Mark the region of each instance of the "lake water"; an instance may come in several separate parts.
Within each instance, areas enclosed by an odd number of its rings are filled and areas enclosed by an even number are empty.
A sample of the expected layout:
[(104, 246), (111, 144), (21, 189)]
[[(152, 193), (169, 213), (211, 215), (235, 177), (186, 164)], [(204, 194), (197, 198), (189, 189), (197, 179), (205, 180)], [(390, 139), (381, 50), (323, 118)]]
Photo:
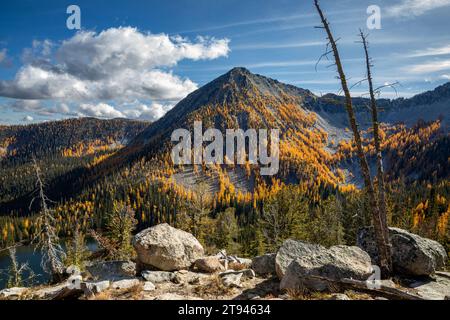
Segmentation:
[[(37, 276), (34, 280), (35, 284), (42, 284), (48, 282), (49, 278), (48, 274), (43, 271), (40, 264), (42, 255), (39, 250), (34, 250), (34, 245), (25, 245), (17, 247), (16, 252), (17, 260), (19, 264), (28, 263), (29, 266)], [(11, 262), (8, 251), (0, 252), (0, 289), (5, 288), (7, 283), (8, 277), (7, 271), (10, 266)], [(92, 239), (87, 239), (87, 246), (90, 251), (95, 251), (98, 247), (96, 242)], [(26, 279), (29, 275), (25, 272), (23, 278)], [(64, 250), (65, 248), (64, 242), (62, 246)]]

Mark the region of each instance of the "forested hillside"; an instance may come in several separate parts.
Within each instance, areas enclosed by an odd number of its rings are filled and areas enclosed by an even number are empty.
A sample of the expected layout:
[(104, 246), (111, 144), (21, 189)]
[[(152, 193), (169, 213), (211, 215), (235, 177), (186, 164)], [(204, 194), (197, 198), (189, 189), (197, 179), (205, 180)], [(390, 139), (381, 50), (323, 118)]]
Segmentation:
[(0, 126), (0, 166), (2, 173), (0, 180), (0, 202), (6, 202), (20, 197), (33, 190), (35, 181), (33, 170), (31, 164), (33, 155), (45, 169), (47, 181), (59, 177), (71, 171), (81, 167), (94, 166), (101, 161), (125, 145), (150, 123), (123, 119), (105, 120), (100, 120), (92, 118), (80, 118), (21, 126)]
[[(31, 238), (36, 230), (34, 216), (40, 206), (28, 208), (34, 183), (29, 157), (32, 153), (39, 154), (38, 164), (42, 169), (46, 183), (46, 194), (57, 203), (52, 204), (61, 236), (71, 236), (75, 222), (85, 232), (94, 229), (102, 229), (115, 207), (122, 204), (129, 206), (137, 220), (137, 231), (163, 221), (192, 233), (208, 247), (253, 255), (276, 248), (285, 238), (292, 237), (326, 245), (337, 244), (354, 244), (358, 227), (369, 224), (366, 195), (362, 190), (353, 142), (344, 121), (342, 98), (332, 95), (318, 97), (311, 92), (251, 73), (244, 68), (236, 68), (187, 96), (162, 118), (150, 125), (123, 120), (104, 122), (92, 119), (76, 120), (48, 124), (48, 131), (36, 126), (2, 129), (2, 141), (6, 154), (0, 204), (1, 245)], [(449, 245), (448, 219), (450, 210), (449, 157), (449, 133), (445, 116), (449, 109), (443, 109), (442, 118), (431, 121), (414, 121), (414, 114), (403, 122), (383, 122), (382, 141), (388, 185), (388, 209), (390, 225), (412, 230)], [(204, 128), (214, 127), (224, 132), (226, 128), (280, 129), (280, 171), (273, 177), (261, 176), (257, 165), (215, 166), (173, 166), (170, 156), (172, 130), (179, 128), (192, 129), (194, 120), (202, 120)], [(400, 101), (380, 100), (386, 111), (383, 119), (387, 119), (399, 109), (421, 107), (424, 99), (412, 98), (401, 103), (404, 107), (399, 108)], [(366, 152), (372, 160), (374, 155), (370, 130), (363, 126)], [(364, 118), (366, 99), (356, 98), (358, 117)], [(15, 136), (33, 138), (24, 142), (12, 139), (5, 132), (18, 131)], [(67, 131), (60, 130), (61, 123), (75, 129)], [(47, 141), (37, 146), (32, 142), (40, 139)], [(438, 103), (447, 101), (445, 95)], [(74, 121), (87, 121), (83, 125)]]

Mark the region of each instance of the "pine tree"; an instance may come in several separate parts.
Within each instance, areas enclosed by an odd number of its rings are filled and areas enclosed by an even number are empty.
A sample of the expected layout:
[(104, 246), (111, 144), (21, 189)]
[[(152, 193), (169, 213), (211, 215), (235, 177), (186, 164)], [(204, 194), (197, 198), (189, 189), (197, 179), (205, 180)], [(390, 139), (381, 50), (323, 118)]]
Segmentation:
[(208, 231), (205, 227), (210, 223), (209, 215), (211, 212), (212, 202), (212, 198), (208, 190), (208, 185), (204, 182), (200, 182), (195, 188), (192, 200), (188, 202), (184, 221), (185, 226), (181, 229), (185, 229), (190, 232), (196, 237), (202, 241)]
[(265, 247), (267, 252), (273, 252), (288, 238), (307, 239), (307, 231), (305, 228), (308, 217), (308, 207), (306, 203), (298, 192), (295, 187), (284, 187), (277, 194), (265, 201), (261, 214), (258, 220), (257, 226), (264, 238)]
[(132, 241), (133, 231), (137, 225), (137, 221), (135, 218), (135, 212), (128, 206), (120, 202), (115, 202), (113, 206), (112, 212), (108, 215), (105, 227), (105, 234), (101, 235), (93, 230), (92, 235), (98, 242), (100, 247), (106, 251), (106, 259), (111, 260), (128, 260), (134, 256), (134, 249), (132, 245)]
[(85, 237), (80, 231), (77, 223), (73, 235), (70, 240), (66, 242), (66, 248), (67, 254), (66, 258), (64, 262), (66, 266), (77, 266), (80, 270), (84, 270), (86, 260), (87, 260), (90, 254), (88, 249), (86, 245)]
[[(17, 261), (16, 246), (11, 246), (13, 247), (8, 248), (9, 256), (11, 262), (8, 271), (8, 275), (7, 288), (18, 287), (22, 287), (25, 285), (32, 285), (33, 280), (36, 276), (33, 271), (29, 266), (28, 263), (22, 264)], [(27, 277), (25, 279), (25, 273), (28, 273)]]
[(236, 241), (238, 234), (238, 225), (236, 217), (234, 208), (227, 208), (225, 211), (218, 213), (215, 221), (215, 225), (214, 244), (220, 249), (226, 249), (230, 253), (238, 251)]

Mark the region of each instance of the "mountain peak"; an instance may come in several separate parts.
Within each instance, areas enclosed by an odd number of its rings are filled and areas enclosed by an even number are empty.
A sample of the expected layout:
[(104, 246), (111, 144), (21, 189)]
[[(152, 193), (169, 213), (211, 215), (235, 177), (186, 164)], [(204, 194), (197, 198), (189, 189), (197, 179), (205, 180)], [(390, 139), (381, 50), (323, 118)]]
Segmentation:
[[(222, 85), (227, 84), (234, 84), (241, 88), (248, 87), (249, 83), (254, 82), (254, 78), (261, 77), (252, 73), (247, 69), (243, 67), (234, 67), (226, 73), (216, 79), (218, 83)], [(214, 80), (211, 82), (215, 82), (216, 81)]]
[(229, 74), (237, 74), (246, 75), (250, 75), (252, 74), (247, 68), (243, 67), (235, 67), (233, 68), (226, 73)]
[(258, 74), (253, 73), (245, 67), (235, 67), (204, 86), (206, 90), (213, 88), (217, 90), (216, 92), (219, 93), (216, 97), (220, 97), (221, 101), (225, 96), (225, 100), (229, 102), (237, 94), (246, 92), (246, 94), (250, 93), (280, 98), (286, 94), (293, 96), (308, 96), (313, 94), (308, 90), (305, 90), (291, 85), (282, 83), (274, 79)]
[[(170, 131), (177, 127), (186, 126), (186, 120), (195, 112), (204, 108), (209, 108), (209, 116), (215, 109), (226, 106), (233, 114), (234, 119), (229, 121), (238, 121), (239, 127), (245, 128), (249, 118), (262, 120), (259, 123), (266, 123), (263, 114), (279, 114), (278, 109), (286, 108), (287, 105), (295, 105), (302, 106), (315, 98), (314, 94), (308, 90), (303, 89), (254, 73), (243, 67), (235, 67), (191, 93), (146, 130), (135, 140), (136, 144), (143, 145), (147, 144), (155, 137), (170, 135)], [(204, 121), (205, 114), (199, 113), (195, 116), (200, 116)], [(213, 119), (217, 124), (222, 115)], [(292, 112), (299, 111), (296, 106)], [(256, 110), (250, 115), (249, 114), (252, 109)], [(267, 105), (261, 104), (263, 100)]]

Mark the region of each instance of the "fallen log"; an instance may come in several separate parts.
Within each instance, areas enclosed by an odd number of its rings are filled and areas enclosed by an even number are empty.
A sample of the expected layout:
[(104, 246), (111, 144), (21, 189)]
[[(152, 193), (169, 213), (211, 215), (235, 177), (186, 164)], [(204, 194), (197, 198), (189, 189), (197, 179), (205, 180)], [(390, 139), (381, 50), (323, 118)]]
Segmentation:
[(82, 296), (84, 292), (80, 289), (75, 289), (67, 287), (65, 287), (58, 291), (52, 298), (51, 296), (50, 300), (75, 300)]
[(412, 289), (401, 289), (387, 284), (386, 280), (376, 280), (379, 282), (375, 282), (376, 286), (370, 282), (344, 278), (339, 280), (334, 280), (323, 277), (317, 276), (308, 276), (328, 283), (330, 288), (345, 290), (350, 290), (362, 292), (396, 300), (427, 300), (412, 291)]
[(435, 274), (442, 277), (449, 278), (450, 280), (450, 272), (438, 271), (436, 271)]
[(376, 288), (370, 287), (367, 282), (350, 279), (342, 279), (341, 282), (349, 289), (351, 289), (379, 295), (379, 296), (383, 296), (387, 298), (399, 300), (427, 300), (422, 297), (412, 292), (408, 292), (406, 289), (402, 289), (383, 284), (383, 282), (379, 280), (378, 287)]

